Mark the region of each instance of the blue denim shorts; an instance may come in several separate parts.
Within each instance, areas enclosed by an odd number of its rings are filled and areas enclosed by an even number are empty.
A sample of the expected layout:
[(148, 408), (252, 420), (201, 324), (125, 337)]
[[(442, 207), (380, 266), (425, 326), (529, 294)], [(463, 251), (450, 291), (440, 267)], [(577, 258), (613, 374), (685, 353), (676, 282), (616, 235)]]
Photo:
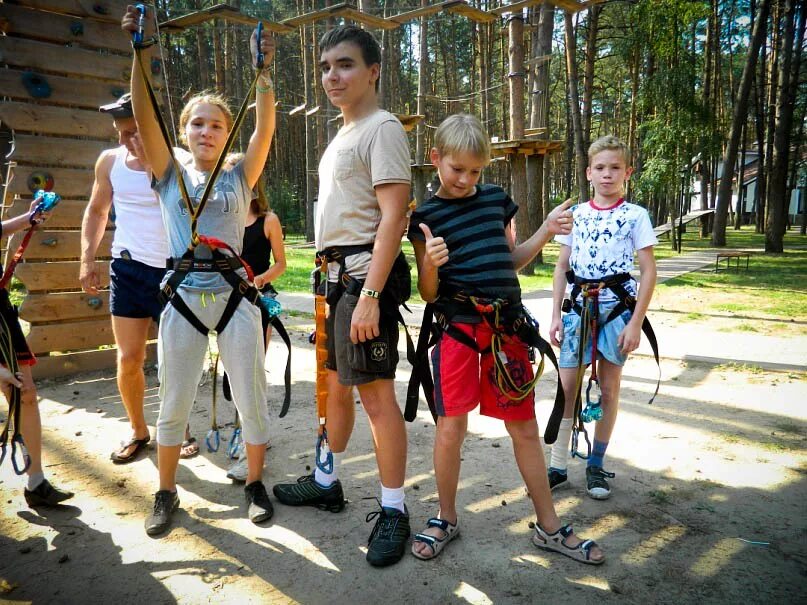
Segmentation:
[(156, 268), (137, 261), (120, 258), (114, 258), (110, 266), (110, 311), (112, 316), (131, 318), (151, 318), (158, 322), (162, 309), (158, 296), (160, 289), (160, 284), (167, 270), (163, 268)]
[[(618, 337), (631, 319), (631, 312), (627, 310), (609, 322), (605, 323), (612, 310), (619, 303), (613, 302), (599, 304), (599, 323), (597, 345), (598, 359), (605, 359), (612, 364), (620, 366), (624, 365), (628, 355), (623, 355), (618, 344)], [(576, 312), (572, 311), (563, 315), (563, 339), (561, 345), (559, 360), (559, 366), (563, 368), (573, 368), (578, 366), (578, 353), (580, 345), (580, 338), (581, 318)], [(591, 364), (591, 353), (592, 345), (590, 333), (585, 346), (584, 365)]]

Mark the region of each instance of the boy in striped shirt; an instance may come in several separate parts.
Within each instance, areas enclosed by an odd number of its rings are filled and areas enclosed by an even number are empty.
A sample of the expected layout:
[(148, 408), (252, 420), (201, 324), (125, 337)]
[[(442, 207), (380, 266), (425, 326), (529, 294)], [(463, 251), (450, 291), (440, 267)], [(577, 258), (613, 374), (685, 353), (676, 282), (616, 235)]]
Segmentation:
[[(503, 392), (496, 382), (491, 344), (494, 332), (473, 305), (456, 305), (465, 296), (498, 301), (508, 309), (521, 309), (521, 293), (516, 271), (532, 260), (554, 234), (569, 234), (572, 221), (568, 201), (553, 210), (536, 233), (516, 247), (511, 224), (518, 207), (499, 186), (477, 183), (490, 157), (489, 139), (480, 122), (471, 115), (461, 114), (448, 117), (437, 129), (431, 159), (438, 172), (440, 186), (436, 194), (413, 213), (408, 232), (417, 257), (419, 292), (424, 300), (433, 303), (444, 331), (432, 351), (435, 408), (438, 416), (434, 452), (434, 464), (440, 504), (439, 513), (413, 541), (412, 554), (419, 559), (433, 559), (459, 531), (456, 503), (461, 447), (466, 433), (468, 413), (480, 405), (480, 414), (502, 419), (513, 441), (515, 457), (538, 517), (533, 543), (540, 548), (561, 553), (586, 564), (601, 564), (605, 554), (593, 541), (577, 538), (570, 525), (563, 526), (553, 507), (534, 409), (532, 392), (518, 400)], [(506, 337), (497, 354), (513, 376), (527, 383), (533, 376), (527, 345), (515, 337)]]

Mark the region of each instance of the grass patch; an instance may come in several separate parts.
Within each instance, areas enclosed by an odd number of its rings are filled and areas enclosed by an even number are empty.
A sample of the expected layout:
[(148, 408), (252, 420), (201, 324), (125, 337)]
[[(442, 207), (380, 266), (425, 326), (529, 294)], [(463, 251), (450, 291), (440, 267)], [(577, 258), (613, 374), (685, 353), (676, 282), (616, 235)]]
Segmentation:
[(748, 332), (752, 332), (756, 333), (760, 330), (752, 324), (746, 323), (742, 323), (734, 328), (735, 331)]
[(764, 374), (765, 370), (762, 368), (753, 364), (749, 364), (733, 362), (729, 362), (715, 366), (715, 370), (722, 371), (731, 371), (751, 374), (759, 376)]
[(655, 504), (660, 506), (665, 505), (671, 504), (673, 500), (669, 492), (665, 489), (655, 489), (657, 490), (652, 490), (647, 493), (650, 500)]
[(692, 321), (704, 320), (707, 317), (703, 314), (698, 312), (689, 312), (691, 313), (687, 313), (684, 317), (685, 320)]

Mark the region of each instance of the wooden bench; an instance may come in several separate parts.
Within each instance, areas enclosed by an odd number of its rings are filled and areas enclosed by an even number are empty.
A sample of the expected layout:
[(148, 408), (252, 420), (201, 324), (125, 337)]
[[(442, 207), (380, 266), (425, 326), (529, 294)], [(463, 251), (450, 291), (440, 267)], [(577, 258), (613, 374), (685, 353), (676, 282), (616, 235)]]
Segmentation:
[(719, 264), (721, 259), (726, 259), (726, 270), (730, 269), (730, 265), (731, 259), (736, 259), (736, 267), (739, 271), (741, 259), (745, 257), (746, 265), (745, 269), (748, 271), (751, 252), (737, 251), (728, 251), (726, 252), (720, 252), (716, 254), (715, 272), (719, 272)]

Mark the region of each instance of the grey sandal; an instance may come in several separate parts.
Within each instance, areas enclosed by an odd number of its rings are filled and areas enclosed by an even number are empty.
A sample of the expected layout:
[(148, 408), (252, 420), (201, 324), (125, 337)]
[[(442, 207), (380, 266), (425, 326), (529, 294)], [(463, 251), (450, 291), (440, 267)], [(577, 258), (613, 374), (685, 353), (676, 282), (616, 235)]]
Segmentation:
[[(426, 529), (434, 527), (439, 529), (444, 532), (443, 538), (440, 538), (423, 533), (416, 534), (413, 540), (412, 555), (421, 560), (429, 560), (437, 557), (445, 546), (458, 535), (459, 531), (458, 521), (453, 524), (444, 519), (432, 518), (428, 520)], [(431, 549), (431, 554), (427, 551), (424, 553), (415, 551), (414, 545), (419, 542), (425, 544)]]
[(591, 550), (599, 545), (593, 540), (583, 540), (577, 545), (573, 547), (566, 544), (566, 539), (574, 533), (571, 524), (563, 526), (558, 530), (551, 534), (547, 532), (536, 523), (535, 526), (535, 534), (532, 539), (533, 543), (539, 548), (545, 550), (562, 554), (582, 563), (590, 565), (600, 565), (606, 560), (604, 555), (599, 559), (591, 559)]

